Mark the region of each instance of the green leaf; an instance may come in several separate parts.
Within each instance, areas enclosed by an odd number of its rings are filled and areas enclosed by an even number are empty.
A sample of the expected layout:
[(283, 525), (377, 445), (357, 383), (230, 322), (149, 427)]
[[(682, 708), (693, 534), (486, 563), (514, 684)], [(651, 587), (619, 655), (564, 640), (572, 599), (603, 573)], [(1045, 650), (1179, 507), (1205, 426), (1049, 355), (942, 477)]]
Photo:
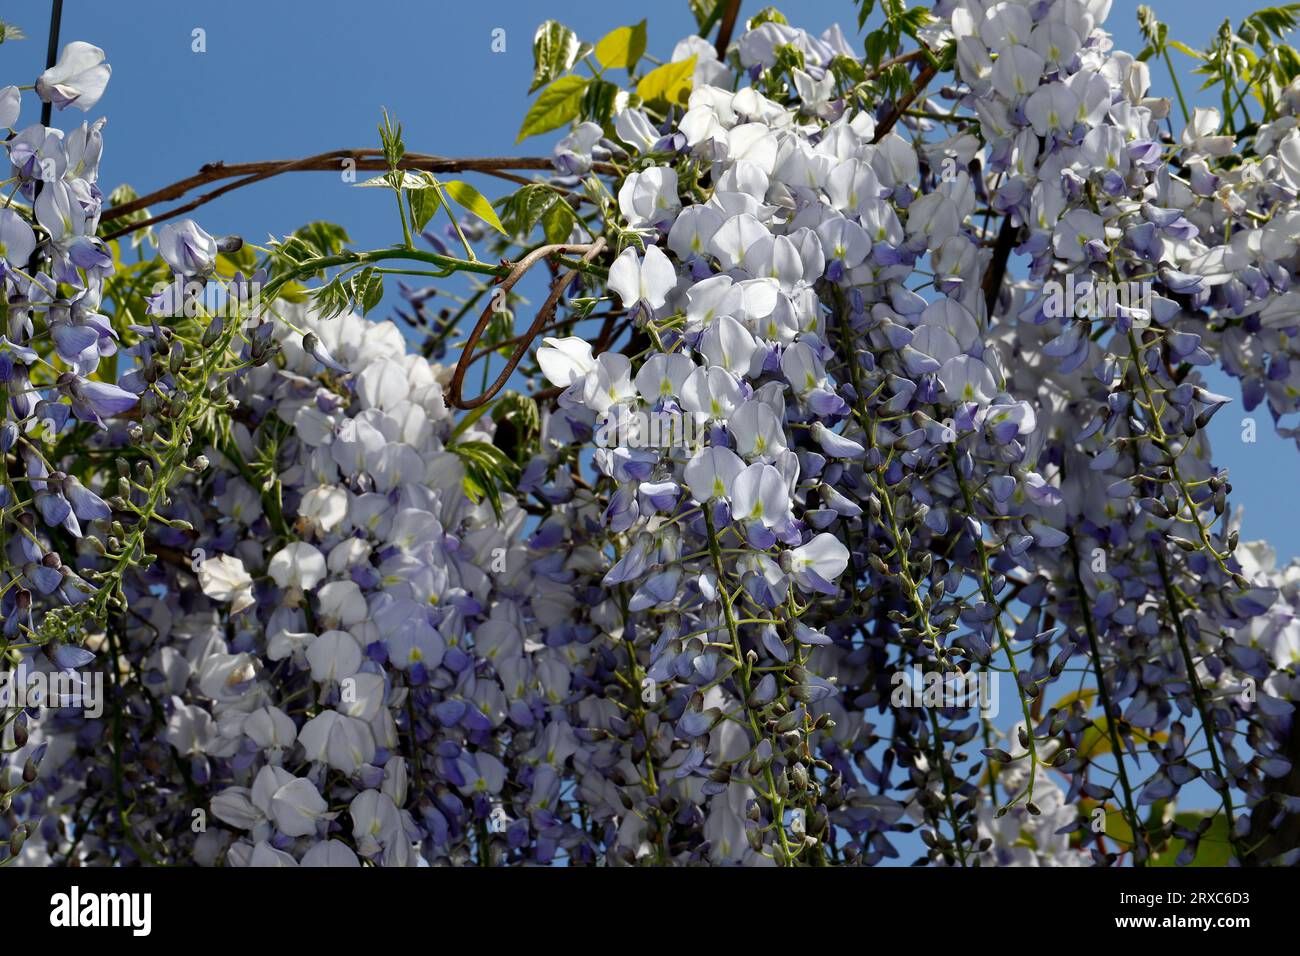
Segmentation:
[(918, 32), (933, 19), (926, 8), (918, 6), (908, 10), (897, 20), (897, 24), (903, 33), (915, 39), (919, 39)]
[(246, 276), (250, 275), (256, 270), (257, 255), (249, 245), (244, 245), (237, 250), (227, 253), (219, 253), (217, 259), (217, 273), (224, 277), (231, 277), (237, 272), (242, 272)]
[(441, 201), (437, 189), (427, 188), (408, 192), (408, 198), (412, 216), (414, 231), (418, 232), (422, 231), (441, 206)]
[(647, 39), (646, 19), (635, 25), (617, 28), (605, 36), (596, 44), (594, 52), (597, 59), (604, 68), (626, 68), (630, 73), (645, 52)]
[(570, 205), (556, 194), (553, 201), (547, 208), (540, 219), (547, 241), (551, 243), (566, 243), (576, 223), (576, 216)]
[(1127, 848), (1135, 845), (1135, 839), (1132, 826), (1121, 810), (1108, 810), (1105, 814), (1105, 824), (1104, 833)]
[[(421, 190), (429, 188), (430, 182), (417, 173), (409, 170), (403, 170), (396, 184), (399, 188), (407, 190)], [(371, 188), (394, 188), (395, 182), (391, 177), (396, 174), (384, 174), (353, 184), (354, 187)]]
[(599, 78), (592, 78), (583, 96), (580, 111), (582, 117), (604, 127), (608, 124), (620, 104), (620, 98), (626, 100), (626, 93), (617, 85)]
[(479, 441), (470, 441), (453, 444), (447, 449), (459, 457), (466, 471), (465, 490), (475, 503), (486, 495), (498, 517), (501, 513), (500, 493), (502, 488), (509, 485), (518, 471), (518, 466), (495, 445)]
[(478, 464), (491, 471), (507, 475), (517, 467), (495, 445), (481, 441), (468, 441), (451, 445), (450, 449), (463, 458)]
[(276, 298), (295, 304), (301, 304), (309, 301), (313, 295), (307, 287), (298, 282), (290, 281), (280, 286)]
[(346, 230), (342, 226), (324, 221), (313, 221), (301, 227), (292, 234), (291, 238), (303, 242), (312, 248), (318, 256), (329, 256), (338, 254), (352, 241)]
[(108, 196), (108, 203), (109, 207), (123, 205), (132, 202), (139, 198), (138, 193), (129, 184), (123, 183), (113, 189)]
[(568, 71), (582, 55), (582, 45), (573, 31), (557, 21), (547, 20), (539, 26), (533, 39), (534, 71), (532, 84), (529, 89), (530, 94)]
[(374, 271), (373, 267), (367, 267), (354, 276), (351, 283), (351, 295), (355, 308), (365, 315), (380, 303), (383, 296), (383, 286), (382, 277)]
[(1253, 25), (1261, 32), (1270, 33), (1278, 39), (1282, 39), (1283, 35), (1296, 27), (1297, 23), (1296, 15), (1300, 8), (1299, 4), (1290, 4), (1286, 6), (1261, 9), (1246, 17), (1246, 23)]
[(858, 60), (842, 55), (837, 55), (831, 60), (829, 67), (832, 72), (842, 84), (848, 87), (865, 81), (867, 77), (866, 71)]
[[(1188, 866), (1193, 867), (1225, 867), (1233, 856), (1226, 815), (1209, 811), (1189, 811), (1176, 814), (1175, 821), (1179, 826), (1194, 830), (1206, 817), (1213, 816), (1213, 820), (1209, 828), (1200, 838), (1194, 860)], [(1174, 867), (1179, 854), (1185, 846), (1185, 841), (1174, 837), (1159, 851), (1152, 854), (1149, 865), (1155, 867)]]
[(400, 123), (393, 125), (392, 120), (385, 108), (383, 114), (383, 121), (378, 127), (382, 149), (386, 161), (390, 168), (395, 168), (403, 157), (405, 150), (402, 134), (402, 127)]
[(571, 75), (562, 77), (543, 90), (526, 115), (516, 142), (520, 142), (527, 137), (556, 129), (570, 122), (577, 116), (589, 81), (582, 77)]
[(602, 300), (594, 296), (580, 296), (568, 299), (568, 306), (572, 315), (578, 319), (584, 319), (590, 317), (595, 308)]
[(775, 47), (776, 57), (776, 62), (770, 71), (774, 74), (778, 74), (796, 69), (803, 69), (805, 65), (804, 53), (792, 44), (783, 44)]
[(752, 30), (765, 23), (771, 22), (784, 25), (788, 25), (788, 20), (777, 8), (770, 6), (761, 10), (750, 19), (747, 25), (748, 29)]
[(337, 255), (351, 240), (346, 230), (335, 224), (316, 220), (300, 228), (281, 242), (272, 242), (275, 263), (296, 267), (307, 260)]
[(545, 184), (533, 183), (524, 186), (500, 202), (503, 213), (503, 222), (510, 236), (522, 239), (526, 239), (549, 206), (559, 196), (554, 190)]
[(524, 186), (498, 204), (502, 207), (502, 220), (507, 234), (514, 238), (525, 240), (540, 222), (548, 242), (561, 242), (566, 241), (576, 221), (576, 215), (560, 194), (547, 185), (538, 183)]
[(653, 70), (642, 78), (637, 85), (637, 93), (645, 103), (663, 103), (669, 105), (686, 102), (692, 87), (692, 80), (697, 58), (693, 55), (686, 60), (665, 64)]
[(1300, 57), (1292, 47), (1282, 45), (1276, 48), (1277, 56), (1277, 67), (1276, 72), (1280, 81), (1278, 85), (1285, 86), (1300, 73)]
[(865, 42), (866, 61), (874, 68), (878, 67), (881, 62), (889, 42), (888, 36), (885, 30), (881, 28), (873, 31), (867, 35)]
[(328, 283), (314, 290), (309, 294), (314, 307), (322, 320), (327, 320), (335, 317), (347, 310), (351, 296), (350, 290), (345, 288), (340, 278), (336, 277)]
[(863, 30), (869, 17), (874, 10), (875, 0), (860, 0), (860, 5), (858, 17), (858, 26), (859, 32)]
[(462, 181), (451, 180), (440, 184), (451, 199), (504, 235), (508, 235), (491, 204), (472, 186)]
[[(109, 207), (125, 205), (139, 198), (135, 190), (128, 184), (121, 184), (112, 191), (108, 198)], [(145, 207), (113, 221), (113, 228), (117, 229), (123, 226), (143, 222), (151, 217), (150, 211)], [(152, 227), (147, 227), (133, 233), (131, 239), (131, 247), (138, 247), (144, 240), (152, 235)], [(3, 37), (4, 24), (0, 24), (0, 38)]]
[(1175, 40), (1171, 40), (1167, 42), (1168, 46), (1181, 52), (1188, 56), (1202, 61), (1205, 57), (1200, 53), (1190, 48), (1182, 42)]
[(702, 33), (710, 29), (719, 17), (720, 0), (688, 0), (689, 7), (695, 19), (697, 26)]

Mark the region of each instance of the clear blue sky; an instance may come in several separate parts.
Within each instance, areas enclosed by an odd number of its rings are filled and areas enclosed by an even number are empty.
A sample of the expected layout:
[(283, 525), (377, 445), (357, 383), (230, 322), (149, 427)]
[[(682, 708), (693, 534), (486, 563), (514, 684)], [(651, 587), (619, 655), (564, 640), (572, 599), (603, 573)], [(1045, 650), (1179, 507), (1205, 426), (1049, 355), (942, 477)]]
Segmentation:
[[(409, 150), (448, 155), (532, 155), (548, 152), (553, 136), (513, 143), (528, 100), (533, 30), (546, 16), (558, 17), (593, 42), (610, 29), (649, 17), (649, 51), (663, 58), (694, 25), (685, 0), (520, 0), (479, 3), (379, 0), (224, 0), (220, 3), (133, 0), (129, 4), (66, 0), (62, 40), (84, 39), (105, 48), (115, 73), (96, 113), (109, 116), (101, 180), (106, 190), (126, 180), (143, 193), (195, 172), (205, 162), (295, 158), (334, 148), (373, 146), (380, 107), (385, 106), (404, 123)], [(308, 220), (329, 219), (345, 226), (359, 246), (390, 245), (396, 237), (390, 202), (376, 190), (354, 189), (330, 173), (302, 173), (237, 191), (199, 210), (195, 218), (212, 233), (238, 232), (255, 241), (289, 232)], [(1216, 417), (1211, 429), (1218, 461), (1231, 469), (1237, 502), (1247, 506), (1244, 538), (1269, 537), (1283, 558), (1300, 554), (1300, 510), (1293, 500), (1300, 464), (1295, 448), (1274, 438), (1267, 412), (1257, 408), (1259, 443), (1241, 443), (1241, 408), (1229, 406)], [(1149, 0), (1175, 36), (1195, 47), (1204, 45), (1224, 16), (1241, 17), (1247, 6), (1196, 0)], [(8, 14), (30, 39), (2, 47), (6, 82), (30, 83), (43, 66), (48, 18), (43, 4), (29, 3)], [(838, 21), (852, 41), (857, 17), (851, 0), (800, 0), (779, 5), (801, 26), (818, 31)], [(1108, 25), (1120, 48), (1140, 49), (1133, 0), (1115, 0)], [(207, 53), (191, 52), (193, 29), (205, 29)], [(506, 53), (491, 52), (492, 30), (506, 30)], [(1157, 91), (1172, 93), (1164, 69), (1152, 64)], [(505, 185), (488, 181), (478, 185), (494, 199)], [(63, 126), (82, 120), (76, 110), (55, 117)], [(29, 97), (22, 124), (37, 119)], [(746, 0), (741, 17), (766, 4)], [(1211, 383), (1236, 395), (1230, 382)], [(1189, 76), (1183, 89), (1196, 89)]]

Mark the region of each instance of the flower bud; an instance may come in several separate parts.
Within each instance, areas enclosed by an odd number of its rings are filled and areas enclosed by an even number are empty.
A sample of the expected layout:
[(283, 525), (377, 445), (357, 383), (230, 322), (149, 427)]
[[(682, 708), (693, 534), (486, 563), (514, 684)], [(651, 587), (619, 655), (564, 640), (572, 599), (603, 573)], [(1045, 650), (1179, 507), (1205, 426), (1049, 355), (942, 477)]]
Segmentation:
[(177, 223), (169, 223), (161, 227), (158, 236), (158, 246), (160, 255), (175, 272), (183, 276), (206, 276), (213, 271), (218, 250), (216, 241), (190, 218)]
[(220, 316), (216, 316), (211, 321), (205, 330), (201, 340), (202, 347), (206, 349), (213, 347), (220, 337), (224, 328), (224, 324), (223, 320)]

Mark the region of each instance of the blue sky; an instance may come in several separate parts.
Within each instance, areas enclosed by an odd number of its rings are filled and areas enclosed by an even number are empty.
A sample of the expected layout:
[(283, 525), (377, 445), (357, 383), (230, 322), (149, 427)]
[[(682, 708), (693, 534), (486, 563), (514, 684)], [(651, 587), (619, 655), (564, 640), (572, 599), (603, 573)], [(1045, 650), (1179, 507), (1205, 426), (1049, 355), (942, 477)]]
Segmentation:
[[(649, 52), (663, 57), (694, 25), (685, 0), (649, 4), (624, 0), (566, 0), (562, 3), (506, 2), (455, 4), (374, 0), (363, 5), (339, 0), (227, 0), (220, 4), (177, 3), (172, 0), (132, 0), (129, 17), (122, 5), (66, 0), (62, 40), (84, 39), (104, 47), (115, 70), (96, 113), (109, 116), (102, 179), (106, 188), (129, 181), (141, 194), (191, 174), (206, 162), (295, 158), (335, 148), (373, 146), (381, 106), (402, 121), (409, 150), (450, 156), (535, 155), (548, 151), (554, 136), (513, 142), (529, 100), (532, 34), (539, 20), (556, 15), (588, 40), (649, 15)], [(197, 211), (196, 219), (212, 233), (238, 233), (259, 242), (317, 218), (341, 223), (360, 247), (384, 247), (397, 239), (391, 201), (377, 190), (355, 189), (331, 173), (299, 173), (238, 190)], [(1258, 442), (1241, 442), (1241, 409), (1230, 405), (1210, 426), (1217, 461), (1231, 469), (1237, 503), (1247, 506), (1243, 538), (1269, 537), (1283, 559), (1300, 555), (1300, 513), (1291, 494), (1300, 473), (1295, 448), (1275, 437), (1266, 412), (1256, 409)], [(1151, 0), (1176, 36), (1196, 47), (1204, 43), (1222, 17), (1243, 12), (1203, 0)], [(45, 52), (46, 16), (30, 3), (15, 19), (30, 39), (3, 45), (6, 75), (21, 83), (41, 71)], [(787, 8), (801, 26), (819, 31), (837, 21), (855, 38), (856, 9), (849, 0), (800, 0)], [(1140, 49), (1133, 0), (1116, 0), (1108, 24), (1119, 48)], [(1159, 92), (1172, 93), (1164, 69), (1153, 63), (1153, 78)], [(505, 29), (506, 52), (491, 52), (492, 30)], [(206, 53), (191, 52), (194, 29), (205, 30)], [(504, 184), (490, 181), (477, 183), (492, 199), (502, 194)], [(1216, 375), (1211, 386), (1236, 395), (1235, 384)], [(56, 116), (56, 123), (80, 122), (81, 114)], [(741, 16), (761, 8), (747, 0)], [(1190, 93), (1197, 86), (1188, 75), (1182, 86)]]

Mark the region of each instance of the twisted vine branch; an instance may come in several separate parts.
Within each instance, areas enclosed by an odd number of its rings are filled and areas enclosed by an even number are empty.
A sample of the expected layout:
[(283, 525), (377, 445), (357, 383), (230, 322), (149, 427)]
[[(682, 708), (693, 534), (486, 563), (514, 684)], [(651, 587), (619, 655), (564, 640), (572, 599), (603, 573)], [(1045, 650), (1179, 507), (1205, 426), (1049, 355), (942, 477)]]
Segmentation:
[[(469, 410), (479, 407), (492, 399), (501, 389), (527, 352), (536, 336), (549, 321), (555, 312), (564, 290), (577, 271), (577, 267), (569, 269), (554, 281), (550, 294), (538, 312), (527, 332), (521, 337), (505, 367), (491, 386), (479, 397), (467, 400), (462, 397), (463, 379), (472, 361), (475, 347), (497, 308), (496, 303), (498, 296), (494, 293), (465, 345), (453, 375), (449, 396), (451, 404), (458, 408)], [(604, 237), (597, 237), (593, 243), (574, 245), (556, 244), (539, 247), (518, 261), (498, 286), (500, 292), (507, 292), (537, 263), (559, 252), (582, 253), (581, 263), (588, 264), (607, 246)]]
[[(379, 148), (333, 150), (295, 160), (246, 162), (229, 164), (219, 161), (203, 165), (197, 173), (127, 203), (104, 209), (100, 222), (108, 222), (146, 209), (152, 205), (178, 199), (204, 185), (225, 180), (235, 180), (172, 209), (141, 221), (130, 223), (103, 238), (112, 240), (190, 212), (233, 190), (289, 172), (306, 171), (339, 171), (350, 160), (354, 170), (388, 172), (390, 167)], [(526, 184), (531, 181), (510, 171), (522, 170), (552, 170), (553, 164), (550, 157), (482, 157), (452, 158), (409, 152), (397, 163), (397, 168), (441, 173), (454, 172), (474, 172), (497, 177), (519, 184)], [(607, 163), (593, 163), (593, 170), (607, 174), (616, 173), (615, 167)]]

